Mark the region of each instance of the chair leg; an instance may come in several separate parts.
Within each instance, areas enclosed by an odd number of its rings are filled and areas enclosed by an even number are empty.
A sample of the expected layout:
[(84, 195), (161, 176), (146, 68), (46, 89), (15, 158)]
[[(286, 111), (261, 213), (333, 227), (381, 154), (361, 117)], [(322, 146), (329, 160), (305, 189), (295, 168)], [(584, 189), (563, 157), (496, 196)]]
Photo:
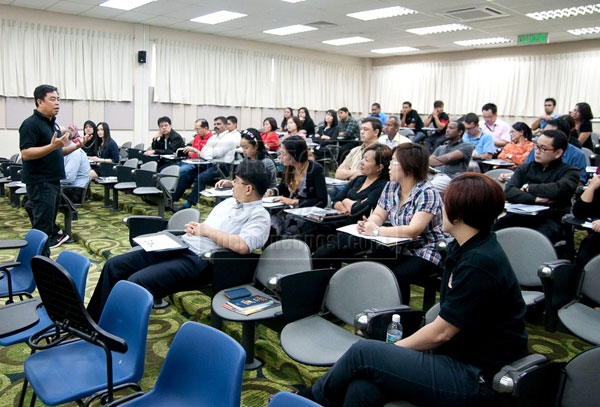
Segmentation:
[(165, 210), (165, 202), (163, 197), (160, 197), (158, 203), (158, 216), (162, 218), (164, 218)]
[(255, 321), (244, 321), (242, 327), (242, 335), (241, 342), (242, 346), (246, 352), (246, 360), (244, 370), (253, 370), (257, 369), (262, 366), (262, 362), (254, 357), (254, 347), (255, 325)]
[(21, 407), (23, 407), (25, 397), (27, 389), (28, 383), (28, 381), (26, 377), (25, 376), (24, 380), (20, 395), (19, 400), (18, 406)]
[(110, 198), (110, 185), (106, 184), (104, 186), (104, 206), (102, 207), (109, 208), (111, 207)]
[(35, 405), (36, 399), (36, 395), (35, 390), (32, 395), (32, 397), (30, 403), (30, 407), (34, 407)]
[(112, 210), (115, 211), (119, 211), (118, 196), (118, 189), (117, 191), (114, 187), (113, 190), (113, 201)]

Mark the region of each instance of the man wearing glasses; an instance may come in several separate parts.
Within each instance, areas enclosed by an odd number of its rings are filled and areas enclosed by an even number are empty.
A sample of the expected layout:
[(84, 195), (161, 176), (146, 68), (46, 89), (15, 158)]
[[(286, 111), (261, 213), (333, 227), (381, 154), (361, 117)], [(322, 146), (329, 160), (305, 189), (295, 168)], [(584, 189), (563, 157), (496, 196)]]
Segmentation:
[(516, 226), (532, 228), (540, 232), (546, 236), (554, 243), (561, 239), (561, 218), (571, 210), (571, 199), (578, 185), (579, 177), (578, 169), (562, 161), (562, 157), (568, 145), (567, 137), (563, 132), (556, 130), (545, 130), (539, 138), (535, 146), (535, 158), (533, 162), (526, 163), (519, 166), (512, 176), (505, 189), (506, 200), (511, 203), (549, 206), (549, 209), (540, 211), (535, 215), (521, 215), (509, 213), (499, 219), (494, 226), (495, 230)]
[(171, 119), (166, 116), (158, 118), (158, 122), (159, 130), (153, 139), (151, 149), (144, 152), (144, 155), (161, 154), (161, 155), (174, 154), (178, 149), (186, 146), (181, 135), (172, 129)]

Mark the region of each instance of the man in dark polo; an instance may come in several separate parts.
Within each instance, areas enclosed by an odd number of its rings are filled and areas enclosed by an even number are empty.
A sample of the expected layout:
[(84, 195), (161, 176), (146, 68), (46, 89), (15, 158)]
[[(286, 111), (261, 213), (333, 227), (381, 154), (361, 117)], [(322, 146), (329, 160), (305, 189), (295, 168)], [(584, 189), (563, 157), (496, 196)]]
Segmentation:
[(55, 120), (60, 108), (60, 99), (56, 87), (49, 85), (40, 85), (34, 91), (34, 96), (36, 107), (32, 115), (23, 122), (19, 129), (21, 154), (23, 161), (22, 181), (27, 185), (27, 192), (28, 198), (32, 205), (32, 227), (46, 233), (49, 238), (41, 254), (49, 256), (50, 252), (49, 247), (54, 245), (57, 236), (52, 236), (60, 199), (60, 180), (65, 178), (65, 174), (63, 157), (85, 144), (92, 136), (87, 136), (70, 145), (69, 133), (61, 134), (61, 130)]
[(174, 154), (178, 149), (186, 146), (181, 135), (172, 129), (171, 119), (166, 116), (158, 118), (158, 122), (159, 130), (153, 139), (151, 149), (144, 152), (144, 155), (161, 154), (159, 155)]

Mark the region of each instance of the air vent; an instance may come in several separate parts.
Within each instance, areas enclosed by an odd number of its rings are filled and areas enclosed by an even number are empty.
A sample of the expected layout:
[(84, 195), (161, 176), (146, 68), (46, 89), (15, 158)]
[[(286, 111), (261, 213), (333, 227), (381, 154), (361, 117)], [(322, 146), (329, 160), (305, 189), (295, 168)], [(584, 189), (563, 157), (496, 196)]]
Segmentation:
[(324, 21), (318, 21), (316, 22), (310, 23), (306, 24), (306, 25), (317, 28), (323, 28), (334, 27), (338, 25), (336, 24)]
[(490, 7), (467, 7), (469, 8), (458, 9), (445, 12), (441, 15), (452, 18), (454, 20), (462, 22), (467, 22), (487, 20), (498, 18), (507, 17), (509, 16), (509, 14), (494, 8)]

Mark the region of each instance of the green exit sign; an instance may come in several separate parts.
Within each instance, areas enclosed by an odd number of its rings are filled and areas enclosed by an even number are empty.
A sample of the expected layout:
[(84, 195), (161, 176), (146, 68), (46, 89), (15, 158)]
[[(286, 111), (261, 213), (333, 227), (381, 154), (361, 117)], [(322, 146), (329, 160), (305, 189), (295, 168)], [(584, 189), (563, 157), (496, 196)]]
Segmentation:
[(534, 33), (530, 34), (518, 35), (518, 43), (521, 44), (548, 43), (548, 33)]

